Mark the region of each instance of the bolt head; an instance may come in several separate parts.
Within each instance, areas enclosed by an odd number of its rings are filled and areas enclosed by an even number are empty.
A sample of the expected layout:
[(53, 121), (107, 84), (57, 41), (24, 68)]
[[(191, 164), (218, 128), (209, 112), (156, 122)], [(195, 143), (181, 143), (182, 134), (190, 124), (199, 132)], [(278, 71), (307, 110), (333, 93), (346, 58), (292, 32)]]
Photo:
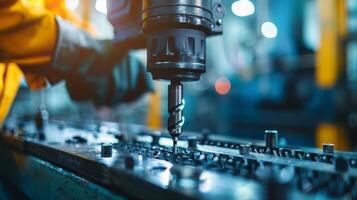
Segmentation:
[(112, 144), (108, 144), (109, 143), (105, 144), (102, 144), (101, 147), (101, 157), (111, 157), (112, 155)]
[(198, 148), (197, 147), (197, 143), (198, 143), (197, 138), (198, 137), (192, 136), (188, 138), (188, 147), (194, 149)]
[(276, 130), (265, 130), (265, 139), (266, 147), (269, 148), (273, 148), (277, 147), (278, 139), (278, 131)]
[(325, 154), (333, 154), (334, 152), (334, 144), (328, 144), (327, 143), (323, 144), (323, 148), (322, 146), (323, 152)]

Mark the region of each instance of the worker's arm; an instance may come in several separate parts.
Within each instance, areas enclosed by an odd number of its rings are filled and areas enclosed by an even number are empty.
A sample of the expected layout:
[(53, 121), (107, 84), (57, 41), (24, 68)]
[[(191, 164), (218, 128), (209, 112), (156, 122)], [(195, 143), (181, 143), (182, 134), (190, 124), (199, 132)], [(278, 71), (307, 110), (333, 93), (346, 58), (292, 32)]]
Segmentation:
[(12, 61), (19, 64), (25, 73), (35, 73), (58, 80), (62, 78), (66, 80), (69, 93), (77, 100), (91, 100), (100, 105), (104, 104), (111, 105), (119, 102), (132, 100), (144, 92), (151, 89), (150, 82), (142, 65), (130, 58), (131, 62), (122, 61), (126, 53), (127, 49), (126, 44), (114, 44), (108, 40), (97, 40), (91, 37), (87, 32), (60, 18), (55, 16), (50, 12), (42, 8), (31, 7), (20, 1), (6, 1), (7, 3), (0, 4), (0, 61)]

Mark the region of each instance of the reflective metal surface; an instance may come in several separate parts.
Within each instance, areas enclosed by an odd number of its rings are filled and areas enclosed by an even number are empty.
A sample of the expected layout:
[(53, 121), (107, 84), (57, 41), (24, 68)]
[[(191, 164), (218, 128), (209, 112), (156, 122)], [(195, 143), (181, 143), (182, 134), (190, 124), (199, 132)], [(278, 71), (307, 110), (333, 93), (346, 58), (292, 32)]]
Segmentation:
[[(263, 199), (272, 198), (277, 199), (315, 199), (328, 198), (347, 199), (356, 198), (357, 178), (357, 157), (356, 153), (338, 152), (331, 154), (326, 154), (320, 149), (309, 149), (284, 146), (272, 148), (265, 146), (263, 141), (249, 142), (237, 139), (229, 140), (215, 136), (203, 137), (196, 133), (188, 134), (189, 136), (178, 142), (177, 154), (173, 153), (171, 139), (167, 132), (161, 136), (143, 126), (133, 125), (122, 125), (106, 123), (97, 124), (94, 132), (89, 123), (78, 128), (69, 125), (61, 126), (57, 123), (51, 123), (45, 130), (47, 140), (43, 141), (34, 138), (35, 133), (31, 123), (20, 130), (15, 128), (15, 131), (3, 130), (3, 141), (9, 145), (11, 149), (17, 149), (26, 154), (40, 158), (57, 166), (107, 188), (122, 195), (142, 199)], [(103, 145), (112, 144), (111, 156), (103, 156)], [(189, 144), (193, 138), (197, 138), (197, 144), (192, 149)]]

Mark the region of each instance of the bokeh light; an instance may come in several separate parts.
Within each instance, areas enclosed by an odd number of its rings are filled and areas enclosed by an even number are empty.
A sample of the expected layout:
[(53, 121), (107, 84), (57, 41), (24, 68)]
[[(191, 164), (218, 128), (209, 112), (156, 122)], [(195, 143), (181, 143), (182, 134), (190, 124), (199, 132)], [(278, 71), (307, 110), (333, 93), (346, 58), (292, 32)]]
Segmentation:
[(278, 29), (276, 25), (272, 22), (268, 21), (269, 22), (264, 22), (261, 27), (261, 32), (264, 37), (271, 39), (277, 37), (278, 33)]
[(239, 0), (235, 2), (234, 2), (231, 7), (232, 12), (237, 16), (242, 17), (249, 16), (255, 13), (255, 7), (253, 3), (249, 0)]
[(231, 88), (231, 83), (227, 78), (223, 77), (220, 78), (215, 81), (215, 89), (218, 94), (222, 95), (226, 95), (230, 92)]

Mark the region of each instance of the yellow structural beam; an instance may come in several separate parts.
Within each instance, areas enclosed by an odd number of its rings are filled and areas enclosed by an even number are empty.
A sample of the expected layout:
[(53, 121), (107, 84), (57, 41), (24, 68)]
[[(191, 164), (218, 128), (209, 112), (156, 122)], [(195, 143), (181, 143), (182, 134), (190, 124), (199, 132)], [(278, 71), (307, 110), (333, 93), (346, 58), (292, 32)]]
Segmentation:
[[(317, 53), (316, 74), (316, 82), (319, 87), (323, 89), (327, 89), (335, 86), (341, 74), (345, 69), (345, 50), (342, 42), (348, 32), (347, 27), (347, 13), (346, 0), (318, 0), (318, 10), (320, 17), (320, 46)], [(316, 134), (316, 146), (321, 147), (323, 143), (334, 143), (337, 150), (349, 150), (349, 146), (348, 137), (345, 129), (341, 126), (337, 124), (327, 123), (322, 123), (317, 127)]]
[(0, 123), (1, 125), (4, 121), (16, 96), (18, 90), (20, 86), (22, 77), (23, 77), (22, 71), (20, 70), (16, 64), (12, 63), (7, 64), (1, 63), (0, 64), (0, 117)]
[(149, 110), (147, 116), (147, 126), (150, 128), (154, 129), (158, 129), (162, 128), (161, 108), (161, 94), (159, 88), (158, 90), (159, 85), (155, 84), (155, 93), (151, 94), (149, 98)]
[(346, 0), (318, 0), (318, 11), (320, 15), (320, 39), (320, 46), (317, 53), (316, 74), (316, 79), (317, 85), (321, 88), (330, 88), (336, 85), (338, 79), (340, 74), (343, 70), (344, 66), (344, 59), (345, 61), (342, 45), (342, 40), (347, 33), (347, 19)]

